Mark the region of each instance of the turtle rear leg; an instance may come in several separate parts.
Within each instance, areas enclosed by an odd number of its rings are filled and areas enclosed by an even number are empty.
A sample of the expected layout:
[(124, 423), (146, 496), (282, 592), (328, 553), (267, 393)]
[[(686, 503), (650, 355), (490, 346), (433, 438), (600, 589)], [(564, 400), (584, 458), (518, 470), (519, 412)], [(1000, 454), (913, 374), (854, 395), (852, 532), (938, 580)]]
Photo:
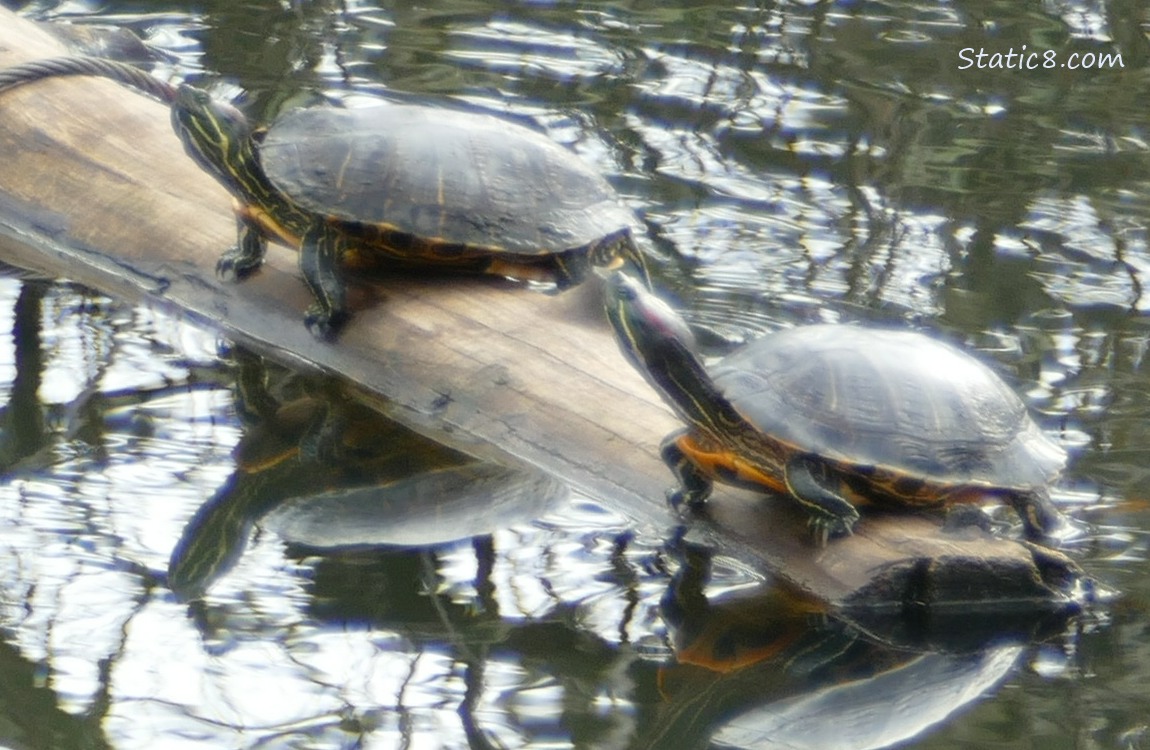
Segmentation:
[(832, 476), (825, 464), (816, 457), (808, 455), (798, 455), (789, 460), (785, 466), (784, 479), (787, 490), (800, 504), (809, 516), (808, 523), (820, 543), (825, 544), (829, 537), (852, 532), (854, 526), (860, 517), (854, 505), (841, 494), (841, 481)]
[(305, 313), (305, 324), (314, 335), (324, 340), (333, 338), (348, 316), (346, 304), (346, 285), (340, 274), (340, 261), (347, 248), (347, 236), (325, 221), (317, 221), (306, 230), (301, 239), (299, 265), (305, 281), (316, 300)]
[(685, 504), (690, 510), (697, 511), (703, 507), (713, 488), (712, 479), (701, 471), (680, 445), (680, 441), (688, 437), (687, 431), (680, 431), (669, 436), (661, 443), (661, 457), (681, 483), (679, 489), (669, 491), (667, 499), (674, 509), (678, 509)]
[(1007, 501), (1017, 512), (1023, 524), (1025, 536), (1032, 541), (1045, 541), (1050, 539), (1056, 531), (1066, 524), (1066, 520), (1053, 504), (1045, 490), (1036, 490), (1031, 492), (1016, 492), (1009, 495)]
[(262, 265), (267, 250), (267, 240), (262, 228), (251, 219), (241, 214), (237, 216), (237, 244), (222, 254), (216, 265), (216, 272), (223, 279), (231, 278), (240, 281), (249, 276)]
[(582, 283), (590, 271), (590, 264), (587, 252), (581, 251), (571, 251), (557, 254), (554, 259), (554, 267), (556, 290), (562, 291)]

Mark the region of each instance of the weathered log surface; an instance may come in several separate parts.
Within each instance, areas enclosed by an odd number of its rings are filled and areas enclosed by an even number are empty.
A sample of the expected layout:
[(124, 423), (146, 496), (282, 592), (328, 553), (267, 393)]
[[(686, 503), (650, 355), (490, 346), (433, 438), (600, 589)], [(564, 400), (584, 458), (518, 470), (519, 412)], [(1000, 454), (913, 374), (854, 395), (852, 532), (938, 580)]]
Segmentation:
[[(314, 366), (347, 377), (398, 420), (480, 456), (526, 461), (613, 505), (644, 530), (663, 533), (677, 521), (662, 501), (670, 476), (656, 454), (658, 442), (678, 424), (657, 396), (621, 356), (602, 316), (595, 284), (554, 298), (489, 280), (403, 277), (372, 285), (372, 302), (359, 311), (336, 345), (315, 342), (300, 321), (308, 300), (291, 250), (273, 245), (265, 269), (241, 286), (219, 281), (213, 270), (219, 251), (235, 241), (229, 195), (187, 158), (169, 126), (167, 108), (112, 82), (86, 78), (47, 80), (0, 95), (0, 259), (64, 276), (115, 294), (181, 311), (252, 347), (296, 365)], [(865, 518), (857, 534), (820, 550), (810, 544), (801, 520), (783, 503), (748, 502), (746, 494), (719, 489), (705, 534), (720, 550), (784, 578), (835, 606), (866, 601), (898, 607), (922, 592), (924, 570), (940, 579), (966, 576), (978, 566), (1017, 571), (1035, 585), (997, 587), (992, 580), (961, 595), (941, 588), (934, 595), (938, 604), (973, 598), (994, 606), (1001, 601), (1049, 606), (1051, 597), (1026, 546), (989, 537), (944, 535), (933, 520), (889, 516)], [(0, 8), (0, 66), (63, 53), (61, 48), (35, 26)]]

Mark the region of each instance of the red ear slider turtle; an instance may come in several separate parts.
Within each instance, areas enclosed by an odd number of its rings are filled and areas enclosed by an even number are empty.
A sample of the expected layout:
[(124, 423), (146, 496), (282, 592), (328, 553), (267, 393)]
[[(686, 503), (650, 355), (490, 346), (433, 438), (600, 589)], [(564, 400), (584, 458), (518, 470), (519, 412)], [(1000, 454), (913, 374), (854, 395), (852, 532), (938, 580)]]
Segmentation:
[(235, 194), (240, 242), (220, 260), (219, 271), (242, 278), (260, 265), (269, 236), (300, 247), (300, 268), (316, 299), (306, 322), (320, 337), (327, 337), (346, 317), (345, 289), (340, 276), (340, 260), (350, 251), (358, 251), (388, 266), (435, 269), (551, 282), (561, 289), (582, 282), (591, 264), (607, 265), (630, 238), (630, 218), (605, 180), (567, 150), (533, 131), (491, 116), (411, 104), (393, 104), (355, 109), (317, 107), (288, 111), (260, 139), (203, 91), (185, 86), (179, 89), (171, 117), (190, 155)]
[(681, 483), (670, 499), (675, 506), (702, 507), (717, 481), (790, 496), (805, 510), (818, 539), (851, 532), (859, 517), (857, 505), (917, 509), (997, 499), (1017, 509), (1028, 537), (1042, 539), (1058, 525), (1061, 518), (1049, 499), (1048, 487), (1065, 465), (1066, 455), (1033, 421), (1021, 400), (991, 369), (965, 352), (920, 333), (831, 324), (803, 326), (754, 339), (708, 368), (697, 354), (694, 337), (681, 317), (632, 277), (616, 271), (607, 284), (607, 313), (623, 351), (688, 426), (664, 440), (661, 454)]
[(222, 276), (243, 279), (261, 266), (269, 238), (299, 249), (300, 271), (315, 300), (305, 317), (306, 326), (323, 339), (334, 335), (348, 316), (345, 270), (406, 268), (494, 275), (552, 283), (558, 290), (581, 282), (592, 264), (609, 265), (618, 253), (633, 249), (632, 216), (604, 178), (567, 149), (526, 127), (490, 115), (415, 104), (393, 104), (351, 109), (322, 106), (287, 111), (267, 128), (254, 127), (239, 110), (190, 85), (170, 86), (127, 64), (93, 58), (51, 58), (0, 71), (0, 92), (41, 78), (69, 75), (100, 75), (154, 94), (171, 105), (171, 122), (187, 153), (233, 195), (239, 242), (221, 256), (216, 268)]

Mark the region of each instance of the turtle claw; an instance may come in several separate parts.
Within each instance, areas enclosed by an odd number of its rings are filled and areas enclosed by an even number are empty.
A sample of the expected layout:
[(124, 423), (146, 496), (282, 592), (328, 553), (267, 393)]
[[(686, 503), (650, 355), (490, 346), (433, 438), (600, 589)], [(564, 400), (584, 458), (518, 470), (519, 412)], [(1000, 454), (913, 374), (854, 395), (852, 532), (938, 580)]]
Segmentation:
[(808, 529), (811, 533), (813, 540), (818, 547), (826, 547), (828, 543), (830, 535), (830, 530), (824, 519), (812, 516), (808, 520), (807, 525)]
[(346, 313), (338, 311), (328, 311), (312, 305), (307, 311), (304, 318), (304, 322), (309, 331), (319, 340), (329, 342), (334, 340), (348, 317)]
[(831, 538), (843, 536), (854, 536), (854, 526), (857, 522), (859, 517), (856, 511), (853, 515), (842, 517), (819, 513), (810, 515), (807, 522), (808, 529), (810, 529), (815, 542), (820, 547), (826, 547)]
[(217, 262), (215, 269), (217, 276), (224, 280), (230, 280), (237, 279), (238, 275), (235, 270), (236, 266), (236, 260), (230, 251), (221, 256)]

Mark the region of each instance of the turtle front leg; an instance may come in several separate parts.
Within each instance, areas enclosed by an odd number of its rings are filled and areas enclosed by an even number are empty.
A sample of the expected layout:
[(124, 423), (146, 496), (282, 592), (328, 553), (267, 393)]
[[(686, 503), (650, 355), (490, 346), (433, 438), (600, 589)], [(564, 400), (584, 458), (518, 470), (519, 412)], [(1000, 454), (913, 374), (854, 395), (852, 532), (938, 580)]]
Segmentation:
[(345, 283), (340, 275), (340, 261), (347, 247), (347, 237), (326, 221), (316, 221), (306, 230), (301, 239), (299, 264), (303, 277), (315, 300), (305, 313), (305, 324), (312, 333), (320, 339), (329, 340), (333, 338), (347, 318)]
[(237, 214), (237, 244), (222, 254), (216, 265), (216, 272), (221, 278), (241, 281), (249, 276), (262, 265), (267, 250), (267, 239), (260, 227), (250, 218), (242, 214)]
[(825, 545), (829, 537), (850, 533), (860, 517), (858, 511), (850, 501), (843, 497), (840, 490), (841, 482), (832, 477), (825, 464), (816, 457), (808, 455), (798, 455), (789, 460), (785, 466), (784, 479), (788, 492), (795, 498), (809, 515), (808, 523), (820, 543)]
[(689, 457), (680, 445), (680, 440), (689, 439), (686, 430), (670, 434), (661, 444), (661, 457), (680, 482), (680, 488), (669, 492), (667, 498), (672, 507), (677, 510), (684, 504), (692, 511), (700, 511), (713, 490), (713, 483), (710, 477), (703, 473)]

